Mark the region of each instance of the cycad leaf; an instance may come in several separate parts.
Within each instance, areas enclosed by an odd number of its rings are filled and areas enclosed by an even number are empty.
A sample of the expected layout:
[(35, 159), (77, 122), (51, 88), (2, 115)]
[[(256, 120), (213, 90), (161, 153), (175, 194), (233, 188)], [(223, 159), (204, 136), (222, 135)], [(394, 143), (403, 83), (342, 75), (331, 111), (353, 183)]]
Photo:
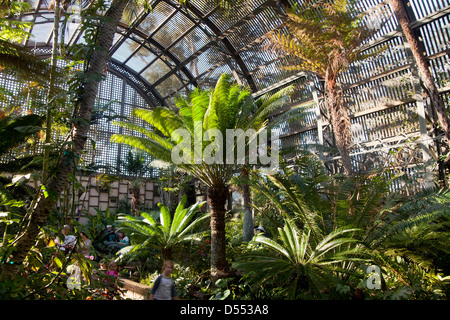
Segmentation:
[(232, 89), (231, 79), (232, 81), (231, 75), (226, 73), (222, 74), (217, 82), (213, 92), (210, 105), (214, 111), (217, 118), (217, 126), (213, 127), (223, 131), (228, 128), (225, 126), (228, 122), (228, 111), (229, 105), (228, 100), (231, 87)]
[(117, 134), (113, 134), (111, 137), (111, 142), (119, 143), (128, 145), (132, 147), (143, 151), (154, 156), (159, 159), (172, 164), (172, 155), (171, 150), (163, 146), (157, 142), (153, 140), (148, 139), (129, 135)]
[(285, 244), (289, 249), (291, 253), (291, 257), (295, 262), (297, 255), (298, 257), (298, 237), (293, 223), (290, 219), (286, 219), (284, 229), (283, 227), (285, 237), (284, 238), (286, 243)]
[(197, 121), (202, 122), (204, 121), (206, 110), (207, 110), (210, 103), (210, 92), (206, 91), (203, 91), (197, 88), (191, 93), (190, 97), (192, 106), (192, 119), (195, 123)]
[(171, 236), (177, 233), (177, 229), (178, 229), (181, 223), (186, 216), (186, 214), (188, 211), (187, 207), (186, 209), (184, 208), (187, 201), (187, 196), (188, 195), (184, 194), (175, 211), (175, 212), (170, 230), (170, 234)]
[(154, 141), (164, 147), (170, 150), (173, 148), (173, 144), (170, 140), (170, 139), (166, 137), (162, 137), (153, 131), (146, 129), (141, 126), (137, 125), (127, 122), (119, 121), (115, 121), (114, 124), (128, 129), (131, 131), (135, 131), (143, 134), (149, 139)]
[(167, 236), (168, 234), (169, 236), (171, 223), (171, 218), (170, 213), (168, 207), (163, 204), (159, 203), (158, 202), (158, 206), (160, 209), (160, 222), (164, 232)]
[(324, 237), (320, 243), (316, 245), (316, 250), (320, 251), (324, 250), (328, 247), (330, 243), (333, 239), (342, 235), (349, 232), (353, 232), (360, 231), (360, 229), (353, 228), (353, 229), (340, 228), (333, 231)]
[(250, 126), (257, 126), (266, 119), (269, 115), (271, 113), (282, 106), (286, 101), (291, 93), (293, 92), (294, 86), (289, 86), (278, 91), (270, 96), (266, 98), (261, 98), (265, 100), (264, 101), (254, 114), (250, 123)]
[(197, 218), (191, 223), (188, 226), (181, 228), (178, 236), (181, 238), (186, 239), (187, 235), (188, 234), (193, 230), (202, 222), (210, 217), (210, 213), (205, 213), (205, 214), (198, 218)]
[(219, 127), (218, 117), (215, 103), (213, 103), (211, 99), (207, 110), (206, 111), (204, 116), (203, 127), (204, 130), (213, 129), (218, 129)]
[(173, 132), (177, 129), (184, 127), (183, 122), (177, 114), (171, 110), (167, 108), (158, 107), (151, 110), (145, 109), (134, 109), (133, 114), (139, 118), (147, 122), (163, 133), (166, 137), (170, 138)]
[(267, 245), (267, 246), (285, 256), (286, 258), (290, 259), (290, 253), (281, 245), (275, 241), (264, 236), (258, 235), (254, 237), (253, 241)]
[(141, 214), (141, 216), (146, 220), (142, 220), (152, 226), (154, 226), (158, 223), (157, 222), (153, 217), (151, 214), (144, 212), (139, 213)]

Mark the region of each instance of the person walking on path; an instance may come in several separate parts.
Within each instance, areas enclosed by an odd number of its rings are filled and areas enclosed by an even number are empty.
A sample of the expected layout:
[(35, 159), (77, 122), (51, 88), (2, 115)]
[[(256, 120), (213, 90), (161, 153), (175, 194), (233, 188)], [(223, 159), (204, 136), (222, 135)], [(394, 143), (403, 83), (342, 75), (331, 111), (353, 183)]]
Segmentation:
[(175, 281), (171, 278), (171, 274), (173, 271), (174, 263), (170, 260), (165, 260), (164, 263), (161, 275), (155, 280), (153, 287), (150, 294), (150, 300), (178, 300), (178, 296), (175, 289)]

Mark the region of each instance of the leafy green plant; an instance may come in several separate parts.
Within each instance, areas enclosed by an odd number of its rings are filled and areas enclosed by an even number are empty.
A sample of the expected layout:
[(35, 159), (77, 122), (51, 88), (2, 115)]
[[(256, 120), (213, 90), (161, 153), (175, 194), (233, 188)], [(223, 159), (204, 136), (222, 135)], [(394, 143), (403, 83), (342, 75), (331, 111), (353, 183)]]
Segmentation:
[[(227, 268), (225, 234), (225, 206), (228, 196), (229, 180), (240, 165), (230, 161), (226, 154), (226, 148), (215, 148), (215, 158), (220, 156), (221, 162), (214, 159), (213, 163), (208, 163), (197, 150), (196, 141), (207, 134), (207, 130), (213, 129), (215, 133), (220, 132), (224, 138), (228, 129), (253, 129), (257, 131), (265, 127), (268, 115), (284, 103), (292, 87), (284, 88), (267, 98), (254, 100), (249, 89), (235, 84), (230, 74), (222, 74), (216, 84), (213, 90), (194, 89), (187, 98), (179, 97), (175, 99), (176, 110), (161, 107), (150, 110), (142, 109), (135, 109), (132, 114), (150, 124), (156, 130), (150, 130), (128, 122), (116, 122), (131, 131), (139, 132), (142, 136), (118, 134), (114, 134), (111, 138), (112, 142), (126, 144), (146, 152), (158, 159), (170, 164), (176, 164), (172, 157), (172, 151), (180, 150), (180, 143), (191, 149), (187, 152), (183, 151), (184, 161), (177, 161), (176, 166), (180, 169), (188, 172), (208, 186), (208, 196), (210, 200), (211, 216), (211, 274), (215, 274), (219, 270), (223, 271)], [(202, 151), (209, 147), (211, 153), (211, 141), (204, 140), (199, 145)], [(180, 133), (189, 134), (190, 142)], [(200, 157), (200, 161), (195, 160)]]
[(365, 283), (361, 282), (359, 287), (364, 293), (367, 299), (398, 300), (444, 300), (448, 298), (450, 283), (450, 276), (443, 276), (434, 270), (415, 262), (409, 260), (400, 256), (389, 256), (381, 254), (377, 254), (374, 262), (381, 267), (381, 288), (377, 290), (367, 290)]
[[(81, 254), (73, 252), (67, 255), (53, 246), (44, 246), (40, 243), (37, 247), (33, 247), (20, 269), (20, 276), (12, 278), (6, 277), (0, 280), (0, 300), (6, 299), (11, 300), (114, 300), (122, 299), (121, 294), (121, 284), (116, 282), (116, 278), (108, 275), (99, 269), (99, 263), (88, 258)], [(78, 283), (72, 287), (69, 285)]]
[[(394, 298), (398, 299), (443, 298), (448, 290), (448, 286), (444, 280), (449, 273), (448, 262), (450, 258), (449, 249), (449, 205), (450, 194), (447, 189), (437, 190), (426, 190), (406, 198), (401, 191), (393, 192), (389, 184), (397, 178), (382, 172), (364, 176), (345, 177), (324, 175), (323, 166), (312, 157), (300, 157), (291, 166), (283, 165), (283, 174), (271, 176), (254, 175), (252, 185), (269, 200), (280, 216), (288, 216), (298, 225), (311, 229), (311, 239), (314, 241), (343, 228), (351, 229), (357, 228), (362, 231), (352, 235), (365, 246), (358, 247), (371, 264), (381, 267), (384, 288), (379, 292), (364, 290), (367, 298)], [(341, 284), (336, 286), (337, 291), (349, 293), (360, 284), (359, 290), (368, 288), (361, 284), (362, 271), (358, 260), (349, 259), (342, 267), (347, 272), (338, 274)], [(273, 288), (285, 288), (280, 285)]]
[(303, 295), (314, 297), (324, 297), (323, 292), (330, 289), (331, 285), (339, 282), (334, 272), (344, 271), (337, 268), (344, 262), (362, 260), (356, 256), (360, 253), (360, 248), (356, 245), (358, 241), (353, 237), (343, 237), (346, 233), (353, 234), (359, 229), (338, 229), (321, 238), (313, 239), (311, 230), (307, 227), (302, 230), (298, 229), (290, 218), (286, 218), (284, 227), (278, 229), (280, 241), (276, 241), (263, 236), (256, 236), (252, 241), (265, 245), (269, 250), (269, 254), (263, 254), (256, 252), (240, 257), (232, 266), (243, 271), (253, 284), (264, 286), (266, 282), (282, 287), (288, 299), (295, 299)]
[(367, 58), (367, 53), (363, 51), (363, 44), (374, 36), (378, 29), (368, 27), (364, 20), (366, 13), (362, 12), (356, 1), (352, 0), (326, 1), (328, 0), (316, 1), (309, 0), (297, 3), (287, 10), (284, 25), (286, 29), (273, 30), (269, 35), (272, 48), (279, 52), (297, 57), (294, 62), (282, 69), (308, 71), (314, 73), (323, 83), (325, 103), (336, 142), (336, 146), (340, 154), (345, 173), (349, 175), (354, 174), (350, 159), (351, 129), (350, 120), (345, 107), (338, 81), (339, 74), (348, 68), (351, 63)]
[(117, 181), (119, 181), (119, 178), (115, 176), (108, 174), (102, 173), (104, 174), (99, 174), (96, 178), (96, 183), (97, 187), (101, 190), (98, 191), (104, 191), (109, 192), (112, 184)]
[(450, 259), (450, 228), (449, 209), (450, 193), (448, 189), (430, 189), (421, 192), (411, 197), (396, 198), (391, 205), (380, 211), (373, 223), (366, 229), (364, 240), (371, 254), (373, 263), (381, 268), (386, 290), (375, 294), (368, 292), (378, 298), (407, 299), (445, 299), (449, 286), (448, 277), (450, 270), (448, 266)]
[(134, 217), (126, 215), (119, 216), (120, 228), (129, 232), (132, 240), (133, 244), (120, 250), (118, 254), (125, 255), (153, 248), (159, 249), (164, 260), (168, 260), (172, 259), (172, 253), (175, 246), (182, 242), (199, 240), (203, 232), (199, 232), (193, 233), (196, 227), (209, 217), (209, 213), (198, 215), (200, 208), (207, 202), (198, 202), (189, 207), (185, 208), (187, 197), (185, 194), (178, 205), (173, 215), (169, 211), (166, 205), (159, 203), (158, 206), (160, 210), (159, 221), (148, 213), (142, 212), (140, 217)]

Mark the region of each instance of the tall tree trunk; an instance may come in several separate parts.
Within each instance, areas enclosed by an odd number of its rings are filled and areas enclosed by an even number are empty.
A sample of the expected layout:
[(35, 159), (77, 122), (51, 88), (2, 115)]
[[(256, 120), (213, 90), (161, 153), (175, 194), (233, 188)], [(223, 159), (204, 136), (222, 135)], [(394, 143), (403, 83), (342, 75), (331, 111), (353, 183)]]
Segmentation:
[(167, 248), (163, 247), (161, 250), (161, 254), (162, 254), (163, 261), (172, 260), (173, 253), (173, 249), (171, 248)]
[[(23, 229), (15, 238), (12, 245), (14, 250), (4, 267), (2, 276), (14, 276), (19, 270), (21, 265), (35, 241), (40, 229), (44, 224), (57, 199), (57, 197), (63, 190), (67, 182), (69, 173), (71, 173), (75, 167), (75, 161), (80, 156), (86, 142), (89, 125), (94, 104), (98, 91), (99, 82), (90, 80), (82, 84), (82, 93), (77, 103), (78, 112), (76, 117), (84, 120), (75, 122), (71, 134), (72, 142), (68, 148), (63, 152), (55, 172), (50, 175), (49, 181), (45, 186), (45, 192), (42, 188), (34, 204), (29, 210)], [(98, 28), (97, 44), (99, 48), (92, 53), (86, 73), (86, 78), (91, 80), (93, 75), (103, 74), (109, 57), (109, 49), (111, 46), (117, 26), (121, 18), (125, 5), (125, 1), (121, 0), (113, 0), (110, 8), (105, 15), (103, 22)]]
[[(250, 188), (248, 183), (244, 183), (242, 187), (243, 191), (244, 213), (243, 222), (243, 241), (248, 242), (252, 240), (253, 236), (253, 221), (251, 205), (251, 193)], [(249, 177), (249, 170), (245, 167), (241, 172), (242, 176), (246, 179), (250, 178)]]
[(419, 41), (416, 36), (413, 29), (411, 28), (410, 21), (404, 6), (401, 0), (390, 0), (391, 4), (398, 21), (409, 44), (418, 68), (420, 72), (423, 83), (430, 97), (432, 104), (436, 111), (440, 125), (441, 125), (447, 139), (450, 143), (450, 123), (443, 100), (440, 95), (430, 70), (428, 62), (423, 51), (421, 53)]
[(336, 142), (336, 145), (341, 156), (344, 172), (348, 176), (353, 175), (353, 171), (350, 158), (351, 132), (351, 126), (350, 119), (342, 103), (342, 93), (337, 87), (337, 83), (334, 75), (330, 72), (326, 77), (325, 88), (325, 94), (327, 110), (328, 110), (332, 127)]
[(136, 178), (130, 181), (129, 180), (130, 190), (132, 195), (131, 204), (131, 210), (135, 216), (137, 216), (141, 213), (139, 213), (140, 205), (140, 198), (141, 180), (140, 178)]
[(54, 97), (55, 82), (56, 70), (58, 47), (59, 24), (60, 20), (60, 8), (61, 0), (56, 0), (54, 3), (54, 14), (53, 37), (50, 79), (48, 92), (47, 99), (47, 109), (46, 122), (45, 137), (44, 156), (43, 160), (42, 181), (46, 181), (48, 170), (49, 160), (50, 156), (50, 152), (49, 145), (51, 141), (52, 129), (52, 118), (53, 108), (55, 101), (51, 102)]
[(208, 189), (209, 202), (211, 213), (210, 223), (211, 231), (211, 274), (213, 277), (217, 276), (220, 272), (224, 272), (227, 267), (226, 252), (225, 222), (225, 205), (228, 195), (228, 188), (225, 186), (213, 186)]

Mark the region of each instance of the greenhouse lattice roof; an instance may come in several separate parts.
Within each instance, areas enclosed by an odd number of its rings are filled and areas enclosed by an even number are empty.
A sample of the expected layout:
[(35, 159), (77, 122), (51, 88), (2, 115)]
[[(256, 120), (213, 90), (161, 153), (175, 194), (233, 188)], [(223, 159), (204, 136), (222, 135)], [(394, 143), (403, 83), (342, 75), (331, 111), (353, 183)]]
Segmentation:
[[(142, 9), (131, 24), (122, 20), (118, 28), (111, 51), (110, 70), (121, 74), (136, 84), (136, 88), (141, 89), (152, 105), (168, 105), (174, 94), (196, 86), (207, 87), (212, 85), (223, 72), (231, 73), (239, 83), (250, 87), (255, 94), (269, 90), (302, 75), (295, 72), (280, 69), (292, 57), (279, 57), (263, 48), (268, 42), (267, 33), (281, 27), (284, 8), (298, 2), (291, 0), (253, 0), (243, 1), (226, 10), (220, 10), (213, 0), (191, 0), (186, 8), (176, 1), (166, 0), (155, 0), (150, 2), (153, 9), (150, 13)], [(33, 10), (22, 18), (35, 23), (30, 31), (32, 35), (26, 42), (26, 46), (33, 47), (42, 54), (49, 54), (52, 40), (53, 12), (47, 9), (51, 0), (30, 0)], [(66, 27), (64, 40), (67, 46), (84, 40), (76, 18), (77, 5), (71, 5), (67, 11), (72, 9), (73, 15)], [(436, 10), (446, 6), (438, 0), (412, 1), (412, 8), (418, 18), (422, 18), (424, 12)], [(363, 10), (372, 10), (387, 4), (385, 0), (366, 0), (359, 3)], [(398, 25), (394, 21), (383, 28), (394, 28)], [(85, 6), (90, 1), (80, 0), (81, 6)], [(392, 30), (380, 30), (379, 36)]]
[[(325, 113), (319, 115), (322, 98), (317, 95), (319, 86), (309, 80), (304, 72), (290, 71), (281, 68), (296, 62), (292, 56), (278, 56), (264, 48), (269, 44), (268, 32), (282, 28), (282, 20), (285, 15), (285, 8), (303, 0), (244, 0), (224, 11), (217, 6), (215, 0), (189, 0), (189, 6), (182, 6), (175, 0), (152, 0), (152, 12), (139, 11), (131, 24), (123, 20), (119, 23), (110, 53), (107, 78), (100, 86), (98, 101), (100, 105), (110, 103), (112, 108), (118, 115), (129, 117), (135, 107), (171, 106), (175, 94), (183, 94), (197, 86), (205, 89), (214, 85), (222, 73), (232, 74), (239, 83), (250, 87), (255, 97), (294, 82), (297, 86), (289, 104), (278, 112), (282, 113), (295, 105), (310, 106), (308, 113), (301, 121), (280, 123), (277, 128), (283, 146), (300, 145), (310, 146), (319, 145), (334, 146), (332, 132)], [(393, 143), (426, 133), (413, 126), (407, 128), (408, 121), (404, 120), (393, 123), (391, 118), (402, 119), (405, 114), (413, 115), (417, 107), (408, 81), (414, 65), (404, 42), (403, 35), (390, 5), (390, 0), (361, 0), (356, 3), (362, 10), (367, 12), (378, 31), (364, 46), (368, 54), (375, 53), (381, 46), (388, 49), (367, 59), (353, 63), (338, 76), (351, 118), (353, 134), (353, 158), (360, 163), (367, 163), (365, 156), (379, 150), (389, 150)], [(450, 94), (449, 43), (450, 0), (402, 0), (408, 7), (412, 27), (420, 37), (423, 49), (444, 98), (448, 99)], [(32, 6), (32, 11), (21, 15), (21, 19), (33, 22), (33, 27), (29, 30), (32, 35), (23, 44), (39, 55), (47, 58), (51, 52), (53, 33), (54, 12), (48, 9), (51, 0), (28, 0)], [(92, 160), (113, 165), (126, 155), (121, 147), (110, 143), (110, 135), (118, 130), (103, 120), (94, 127), (92, 135), (98, 146), (93, 152)], [(77, 7), (73, 5), (73, 14), (65, 26), (64, 43), (70, 45), (83, 42), (83, 36), (76, 14)], [(333, 162), (339, 155), (331, 152), (325, 158)], [(83, 8), (90, 0), (79, 0)], [(376, 25), (380, 18), (386, 19), (384, 24)], [(384, 121), (389, 125), (380, 125)]]
[[(237, 81), (244, 85), (248, 85), (255, 93), (296, 74), (280, 70), (282, 59), (262, 49), (267, 42), (266, 33), (280, 27), (283, 8), (280, 1), (270, 0), (249, 0), (226, 11), (220, 10), (213, 0), (193, 0), (186, 8), (175, 1), (165, 0), (154, 0), (152, 4), (152, 12), (141, 11), (131, 24), (121, 20), (111, 50), (110, 70), (120, 73), (135, 82), (145, 93), (153, 105), (168, 104), (168, 100), (176, 93), (198, 86), (207, 87), (215, 83), (219, 76), (225, 72), (233, 74)], [(48, 9), (50, 0), (30, 0), (34, 10), (23, 16), (24, 20), (35, 22), (30, 31), (32, 35), (26, 42), (26, 46), (34, 48), (41, 54), (49, 54), (51, 45), (53, 29), (53, 12)], [(83, 40), (76, 18), (72, 18), (66, 27), (64, 40), (67, 46)]]

